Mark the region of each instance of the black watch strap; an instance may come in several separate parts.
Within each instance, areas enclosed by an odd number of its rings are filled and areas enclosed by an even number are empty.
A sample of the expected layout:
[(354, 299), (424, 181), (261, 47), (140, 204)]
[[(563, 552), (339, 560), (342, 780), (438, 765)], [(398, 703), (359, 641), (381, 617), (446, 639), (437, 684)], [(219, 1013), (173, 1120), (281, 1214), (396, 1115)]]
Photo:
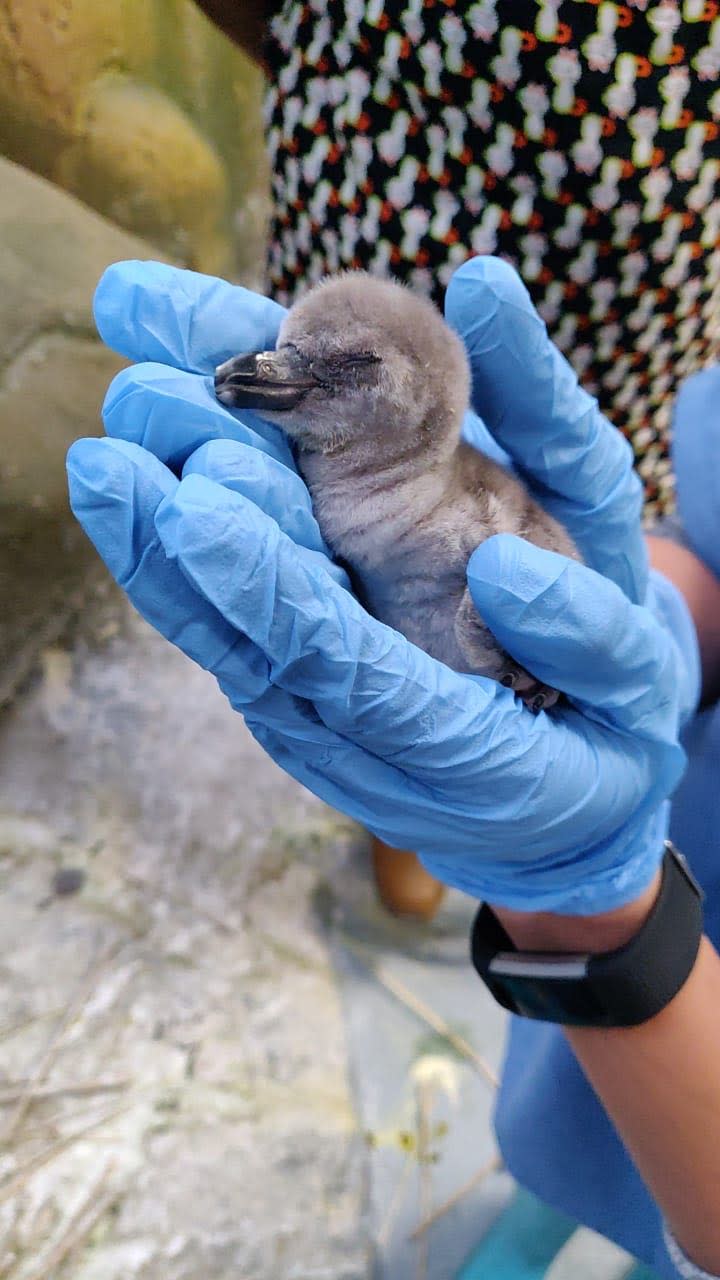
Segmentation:
[(659, 1013), (682, 988), (694, 965), (703, 931), (702, 892), (681, 854), (667, 841), (662, 866), (662, 883), (656, 903), (639, 933), (620, 949), (601, 954), (528, 953), (517, 950), (490, 907), (483, 903), (474, 921), (471, 939), (473, 965), (498, 1002), (511, 1012), (534, 1019), (566, 1025), (618, 1027), (638, 1025)]

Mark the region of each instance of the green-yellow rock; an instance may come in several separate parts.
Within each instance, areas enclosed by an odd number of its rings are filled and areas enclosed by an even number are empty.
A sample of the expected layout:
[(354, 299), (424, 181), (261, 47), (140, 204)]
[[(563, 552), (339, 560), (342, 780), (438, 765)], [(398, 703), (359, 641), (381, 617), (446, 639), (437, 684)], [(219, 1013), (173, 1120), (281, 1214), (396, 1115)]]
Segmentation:
[(63, 151), (53, 174), (60, 185), (121, 225), (151, 239), (171, 255), (209, 273), (223, 274), (233, 269), (224, 223), (228, 200), (226, 177), (218, 154), (181, 109), (160, 90), (117, 76), (109, 76), (91, 86), (76, 140)]
[(266, 182), (260, 113), (261, 75), (187, 0), (0, 0), (0, 152), (73, 192), (91, 206), (195, 268), (242, 276), (256, 270), (263, 253)]
[(5, 154), (43, 172), (52, 168), (54, 148), (74, 136), (78, 105), (86, 89), (98, 75), (111, 68), (134, 73), (151, 66), (157, 49), (153, 5), (129, 3), (125, 0), (36, 0), (0, 0), (0, 147)]

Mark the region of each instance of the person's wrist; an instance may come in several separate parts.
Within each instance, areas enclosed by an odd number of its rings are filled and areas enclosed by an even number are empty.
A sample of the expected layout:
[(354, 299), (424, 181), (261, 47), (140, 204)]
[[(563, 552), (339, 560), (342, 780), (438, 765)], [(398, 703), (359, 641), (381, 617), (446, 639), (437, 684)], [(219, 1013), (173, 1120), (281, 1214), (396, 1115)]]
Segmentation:
[(571, 916), (547, 912), (534, 913), (508, 909), (490, 904), (494, 913), (518, 949), (524, 951), (604, 953), (623, 946), (636, 936), (650, 915), (658, 895), (662, 875), (658, 869), (649, 886), (633, 901), (613, 910), (590, 916)]

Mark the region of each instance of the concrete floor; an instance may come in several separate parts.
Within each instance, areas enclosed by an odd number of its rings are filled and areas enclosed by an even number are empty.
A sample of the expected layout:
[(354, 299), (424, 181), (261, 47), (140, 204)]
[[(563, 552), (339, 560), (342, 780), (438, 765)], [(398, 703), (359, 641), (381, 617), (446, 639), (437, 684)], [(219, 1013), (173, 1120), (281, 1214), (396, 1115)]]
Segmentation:
[[(290, 781), (262, 754), (209, 678), (148, 630), (112, 591), (72, 649), (46, 649), (41, 672), (0, 721), (0, 928), (4, 941), (0, 972), (0, 1276), (16, 1280), (388, 1280), (452, 1280), (516, 1191), (507, 1175), (495, 1167), (490, 1120), (505, 1023), (467, 964), (467, 931), (474, 904), (452, 893), (432, 926), (401, 925), (379, 911), (367, 877), (364, 836)], [(550, 1280), (618, 1280), (630, 1261), (587, 1233), (576, 1233), (551, 1265)], [(483, 1280), (532, 1280), (532, 1274), (498, 1274)]]

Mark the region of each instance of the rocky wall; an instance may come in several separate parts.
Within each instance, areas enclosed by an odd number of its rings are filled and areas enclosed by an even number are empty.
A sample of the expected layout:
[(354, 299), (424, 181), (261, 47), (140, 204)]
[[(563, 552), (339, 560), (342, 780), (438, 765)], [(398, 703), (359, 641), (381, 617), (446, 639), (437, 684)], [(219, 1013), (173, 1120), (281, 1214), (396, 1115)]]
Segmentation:
[(0, 703), (9, 699), (43, 646), (58, 635), (69, 615), (78, 611), (102, 577), (97, 560), (68, 511), (63, 457), (72, 439), (101, 431), (99, 410), (108, 382), (121, 363), (96, 340), (90, 304), (98, 277), (109, 263), (125, 257), (162, 257), (261, 287), (267, 192), (260, 113), (261, 73), (206, 20), (191, 0), (42, 0), (0, 0), (0, 598)]
[(234, 275), (255, 271), (262, 256), (266, 185), (260, 112), (261, 76), (256, 67), (212, 26), (190, 0), (51, 0), (30, 4), (25, 0), (0, 0), (0, 152), (64, 188), (127, 230), (146, 238), (164, 253), (199, 270)]
[(127, 257), (148, 257), (152, 251), (146, 243), (130, 235), (26, 169), (0, 158), (0, 601), (0, 703), (7, 700), (29, 669), (42, 645), (55, 637), (70, 613), (78, 608), (102, 573), (93, 551), (68, 508), (64, 458), (72, 439), (101, 432), (99, 411), (108, 382), (123, 363), (98, 340), (92, 318), (92, 296), (99, 276), (110, 262)]

